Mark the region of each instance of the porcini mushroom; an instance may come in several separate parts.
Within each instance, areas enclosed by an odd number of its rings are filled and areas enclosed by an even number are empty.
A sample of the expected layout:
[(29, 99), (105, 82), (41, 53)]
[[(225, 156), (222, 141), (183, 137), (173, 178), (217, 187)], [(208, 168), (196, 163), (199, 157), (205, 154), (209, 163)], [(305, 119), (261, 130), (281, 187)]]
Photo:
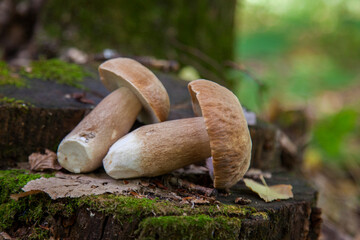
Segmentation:
[(168, 95), (163, 85), (151, 71), (139, 63), (131, 59), (123, 58), (117, 58), (106, 61), (99, 66), (99, 72), (102, 83), (112, 92), (99, 103), (62, 141), (59, 146), (57, 154), (60, 165), (70, 171), (76, 173), (92, 171), (101, 166), (102, 160), (113, 143), (128, 132), (135, 121), (137, 117), (142, 121), (146, 123), (154, 123), (166, 120), (170, 107)]
[(157, 176), (198, 161), (212, 157), (214, 169), (214, 187), (220, 189), (228, 189), (241, 179), (249, 167), (251, 155), (251, 140), (246, 120), (240, 103), (236, 96), (229, 90), (213, 82), (205, 80), (194, 80), (188, 86), (192, 99), (194, 112), (198, 117), (176, 120), (143, 126), (119, 139), (110, 149), (103, 161), (104, 168), (108, 175), (116, 179), (131, 178), (146, 176)]

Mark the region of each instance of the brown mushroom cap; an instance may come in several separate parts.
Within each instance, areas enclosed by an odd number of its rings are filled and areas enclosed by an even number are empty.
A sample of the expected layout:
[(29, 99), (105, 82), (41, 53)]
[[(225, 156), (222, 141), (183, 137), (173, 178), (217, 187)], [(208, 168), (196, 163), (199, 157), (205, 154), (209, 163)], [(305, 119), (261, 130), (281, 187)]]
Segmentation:
[(211, 154), (213, 159), (214, 175), (214, 187), (220, 189), (227, 189), (234, 185), (241, 179), (248, 169), (250, 164), (252, 144), (247, 123), (243, 113), (242, 107), (238, 99), (232, 92), (216, 83), (203, 79), (190, 82), (188, 86), (192, 99), (193, 107), (195, 114), (199, 116), (203, 116), (207, 131), (210, 140)]
[(134, 93), (142, 104), (143, 108), (138, 117), (140, 121), (147, 123), (155, 123), (165, 121), (169, 113), (170, 107), (169, 98), (165, 88), (157, 77), (146, 67), (134, 60), (127, 58), (115, 58), (102, 63), (99, 67), (100, 78), (102, 82), (108, 90), (112, 91), (122, 87), (127, 87)]

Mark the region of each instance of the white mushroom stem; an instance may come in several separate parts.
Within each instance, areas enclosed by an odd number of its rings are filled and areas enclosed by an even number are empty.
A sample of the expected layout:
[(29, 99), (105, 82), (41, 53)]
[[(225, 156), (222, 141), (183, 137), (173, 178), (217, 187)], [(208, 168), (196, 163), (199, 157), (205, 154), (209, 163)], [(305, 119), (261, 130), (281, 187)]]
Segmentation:
[(104, 168), (108, 175), (116, 179), (131, 178), (146, 176), (157, 176), (199, 161), (203, 160), (211, 156), (210, 144), (203, 117), (192, 118), (176, 120), (155, 124), (147, 125), (141, 127), (121, 138), (112, 146), (103, 161)]
[(134, 93), (133, 93), (125, 86), (114, 91), (101, 101), (61, 142), (58, 149), (58, 160), (61, 166), (70, 171), (76, 173), (92, 171), (101, 166), (102, 160), (113, 143), (128, 132), (133, 124), (142, 107), (140, 102)]

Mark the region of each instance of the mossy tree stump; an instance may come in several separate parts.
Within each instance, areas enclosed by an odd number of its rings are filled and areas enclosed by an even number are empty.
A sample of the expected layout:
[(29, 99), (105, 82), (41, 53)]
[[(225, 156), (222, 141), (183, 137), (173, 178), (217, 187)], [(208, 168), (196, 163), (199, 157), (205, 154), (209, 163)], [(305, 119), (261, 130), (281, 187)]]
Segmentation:
[[(148, 199), (152, 197), (138, 199), (134, 196), (118, 196), (111, 194), (52, 200), (44, 193), (25, 197), (17, 201), (10, 199), (10, 194), (18, 193), (23, 185), (31, 179), (39, 178), (40, 174), (30, 174), (26, 172), (0, 170), (0, 217), (0, 231), (5, 231), (12, 236), (27, 239), (46, 239), (51, 236), (64, 239), (158, 239), (278, 239), (317, 239), (319, 232), (320, 220), (320, 211), (316, 207), (316, 191), (307, 185), (304, 181), (284, 173), (276, 174), (268, 180), (268, 184), (292, 184), (295, 198), (289, 200), (269, 203), (265, 203), (240, 182), (231, 189), (232, 194), (226, 197), (220, 194), (216, 195), (216, 201), (205, 205), (183, 205), (164, 198)], [(29, 85), (22, 88), (7, 84), (0, 87), (0, 98), (7, 97), (0, 105), (0, 168), (6, 169), (26, 160), (32, 152), (47, 148), (55, 150), (61, 139), (108, 93), (95, 74), (91, 77), (85, 77), (80, 86), (71, 86), (60, 84), (54, 78), (47, 81), (41, 78), (23, 75)], [(276, 138), (276, 129), (264, 122), (250, 127), (253, 143), (252, 166), (264, 168), (275, 168), (281, 166), (279, 145)], [(157, 75), (169, 92), (171, 104), (170, 119), (192, 117), (193, 113), (187, 88), (187, 83), (171, 75), (157, 72)], [(211, 187), (211, 180), (206, 176), (194, 175), (190, 180), (195, 183)], [(245, 206), (235, 205), (234, 200), (239, 196), (250, 199), (251, 203)], [(163, 177), (153, 179), (162, 182)], [(20, 99), (25, 101), (9, 100), (11, 98)], [(136, 122), (134, 129), (141, 124)]]
[[(320, 213), (316, 206), (316, 192), (303, 181), (284, 173), (276, 173), (268, 180), (269, 184), (285, 183), (293, 185), (294, 198), (289, 200), (266, 203), (248, 189), (240, 182), (232, 188), (231, 196), (216, 195), (216, 203), (201, 205), (182, 204), (165, 198), (161, 199), (148, 196), (148, 198), (138, 198), (134, 196), (120, 196), (109, 194), (52, 200), (45, 194), (40, 194), (24, 197), (17, 201), (8, 198), (11, 193), (17, 193), (23, 184), (32, 179), (40, 178), (41, 174), (30, 174), (23, 170), (16, 170), (8, 171), (0, 170), (0, 184), (1, 198), (0, 213), (2, 217), (0, 221), (0, 231), (5, 231), (11, 236), (23, 239), (46, 239), (50, 237), (57, 239), (317, 239), (320, 225)], [(237, 205), (233, 202), (240, 196), (253, 201), (245, 206)], [(161, 181), (162, 178), (155, 178), (154, 181)]]

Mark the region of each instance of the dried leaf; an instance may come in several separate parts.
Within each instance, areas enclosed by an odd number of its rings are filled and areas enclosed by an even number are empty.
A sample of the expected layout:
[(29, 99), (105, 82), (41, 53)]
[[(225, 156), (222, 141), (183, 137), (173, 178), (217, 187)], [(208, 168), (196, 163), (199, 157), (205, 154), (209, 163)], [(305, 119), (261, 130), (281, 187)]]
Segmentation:
[(157, 180), (153, 180), (153, 182), (158, 188), (167, 190), (168, 188), (164, 186), (161, 182)]
[(28, 157), (31, 170), (35, 171), (54, 170), (58, 170), (62, 169), (62, 168), (57, 161), (57, 154), (47, 149), (45, 149), (45, 154), (37, 153), (33, 153)]
[(193, 199), (193, 197), (184, 197), (183, 200), (189, 200)]
[(237, 204), (244, 205), (250, 204), (252, 201), (250, 199), (242, 197), (238, 197), (235, 199), (235, 203)]
[(151, 184), (147, 181), (141, 180), (140, 183), (142, 186), (147, 187)]
[(245, 185), (250, 188), (253, 192), (257, 193), (265, 202), (270, 202), (274, 200), (283, 199), (288, 199), (293, 197), (292, 188), (292, 186), (283, 184), (271, 186), (263, 185), (251, 179), (244, 178)]
[(70, 98), (72, 98), (79, 102), (83, 103), (90, 104), (94, 105), (96, 103), (93, 100), (86, 98), (86, 92), (81, 92), (83, 93), (77, 92), (73, 92), (75, 93), (70, 94)]
[(68, 197), (72, 198), (84, 196), (89, 195), (97, 195), (105, 193), (115, 193), (120, 194), (126, 192), (139, 190), (141, 188), (140, 184), (140, 180), (128, 180), (128, 184), (124, 184), (123, 181), (119, 181), (111, 178), (104, 173), (95, 175), (96, 174), (66, 174), (59, 172), (54, 177), (48, 178), (42, 178), (30, 181), (21, 189), (26, 192), (37, 190), (42, 191), (46, 193), (53, 199)]
[(135, 197), (139, 198), (141, 196), (139, 194), (133, 191), (130, 191), (130, 194)]
[(194, 199), (190, 201), (192, 202), (191, 203), (202, 205), (211, 203), (207, 200), (205, 199)]

